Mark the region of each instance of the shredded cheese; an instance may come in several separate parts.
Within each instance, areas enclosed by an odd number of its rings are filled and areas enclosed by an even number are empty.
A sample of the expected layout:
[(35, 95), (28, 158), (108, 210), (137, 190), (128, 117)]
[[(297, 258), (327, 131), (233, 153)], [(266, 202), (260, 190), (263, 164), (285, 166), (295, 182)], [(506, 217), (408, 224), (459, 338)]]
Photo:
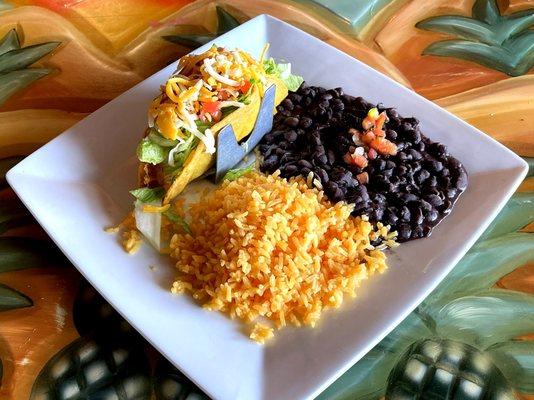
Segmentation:
[(205, 59), (204, 62), (205, 71), (212, 77), (216, 80), (220, 82), (224, 83), (230, 86), (234, 86), (236, 87), (240, 85), (239, 82), (238, 82), (227, 77), (221, 75), (214, 70), (212, 66), (214, 62), (212, 59)]
[(268, 43), (266, 43), (263, 48), (262, 51), (259, 61), (260, 65), (262, 65), (265, 59), (266, 54), (270, 46), (270, 44)]
[(216, 150), (215, 147), (215, 139), (211, 129), (206, 129), (205, 132), (205, 140), (203, 141), (206, 147), (206, 152), (209, 154), (214, 154)]
[(143, 204), (142, 210), (143, 212), (152, 213), (162, 213), (166, 211), (170, 208), (170, 204), (167, 204), (163, 206), (159, 206), (150, 204), (145, 204), (144, 206)]
[[(241, 50), (227, 50), (213, 46), (202, 54), (182, 57), (175, 72), (162, 87), (162, 94), (152, 102), (148, 114), (148, 124), (150, 128), (156, 128), (165, 139), (178, 140), (180, 145), (192, 134), (204, 143), (207, 153), (211, 154), (215, 153), (215, 141), (213, 132), (207, 129), (205, 133), (200, 132), (196, 125), (198, 120), (211, 123), (220, 120), (220, 109), (227, 107), (235, 107), (242, 108), (245, 104), (238, 100), (242, 93), (240, 89), (249, 82), (256, 86), (262, 95), (266, 79), (263, 67), (263, 60), (269, 46), (265, 45), (259, 63), (247, 53)], [(173, 148), (169, 153), (167, 161), (170, 166), (174, 166), (174, 156), (179, 149), (179, 145)], [(218, 103), (210, 112), (205, 103)]]

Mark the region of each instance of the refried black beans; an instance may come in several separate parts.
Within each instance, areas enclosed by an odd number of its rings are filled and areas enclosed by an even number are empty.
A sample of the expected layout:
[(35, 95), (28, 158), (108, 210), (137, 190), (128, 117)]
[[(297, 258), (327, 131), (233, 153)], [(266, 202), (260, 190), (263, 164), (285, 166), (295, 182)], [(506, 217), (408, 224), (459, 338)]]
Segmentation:
[(308, 179), (311, 171), (316, 184), (323, 188), (328, 198), (335, 202), (344, 200), (355, 205), (354, 215), (366, 214), (372, 222), (382, 222), (398, 232), (397, 240), (401, 242), (429, 236), (436, 225), (451, 212), (454, 203), (467, 186), (467, 174), (462, 164), (448, 153), (444, 145), (430, 140), (421, 133), (418, 119), (401, 117), (394, 108), (386, 108), (381, 105), (374, 106), (361, 98), (344, 94), (342, 88), (328, 89), (303, 84), (297, 92), (292, 93), (278, 106), (272, 131), (264, 136), (259, 148), (262, 157), (261, 171), (272, 173), (279, 168), (282, 176), (287, 178), (300, 175)]

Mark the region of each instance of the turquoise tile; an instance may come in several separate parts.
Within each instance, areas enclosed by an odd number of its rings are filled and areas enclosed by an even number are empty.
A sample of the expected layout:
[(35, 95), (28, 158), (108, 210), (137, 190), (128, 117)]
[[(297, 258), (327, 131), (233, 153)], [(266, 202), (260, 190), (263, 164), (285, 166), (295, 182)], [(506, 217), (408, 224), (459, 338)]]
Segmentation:
[(396, 0), (315, 0), (311, 0), (312, 2), (324, 7), (331, 11), (352, 25), (355, 30), (358, 30), (362, 28), (379, 12), (386, 6)]

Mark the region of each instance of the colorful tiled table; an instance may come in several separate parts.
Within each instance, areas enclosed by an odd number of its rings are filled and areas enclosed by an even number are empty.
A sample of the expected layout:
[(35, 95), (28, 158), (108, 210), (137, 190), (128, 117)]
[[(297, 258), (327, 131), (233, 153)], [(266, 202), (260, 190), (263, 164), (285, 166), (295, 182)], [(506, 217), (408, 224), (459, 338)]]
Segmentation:
[(322, 394), (319, 399), (452, 399), (490, 399), (534, 398), (534, 177), (534, 117), (534, 3), (530, 0), (220, 0), (9, 0), (0, 2), (0, 93), (0, 399), (197, 399), (205, 396), (153, 350), (81, 277), (44, 234), (4, 182), (5, 172), (16, 162), (122, 92), (200, 44), (258, 14), (267, 13), (290, 22), (386, 74), (471, 123), (527, 159), (531, 166), (530, 176), (486, 232), (440, 286), (402, 324)]

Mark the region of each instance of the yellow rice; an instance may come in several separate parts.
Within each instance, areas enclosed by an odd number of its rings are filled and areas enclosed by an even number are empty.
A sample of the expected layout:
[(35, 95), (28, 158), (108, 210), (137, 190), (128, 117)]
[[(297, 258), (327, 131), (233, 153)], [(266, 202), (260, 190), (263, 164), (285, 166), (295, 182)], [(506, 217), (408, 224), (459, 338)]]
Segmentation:
[(273, 337), (274, 337), (274, 332), (273, 328), (270, 327), (261, 323), (256, 323), (251, 331), (250, 338), (256, 341), (261, 344)]
[(135, 219), (133, 213), (134, 212), (130, 212), (121, 223), (116, 226), (105, 228), (106, 233), (115, 234), (121, 232), (121, 243), (123, 248), (126, 252), (130, 254), (134, 254), (138, 251), (142, 244), (142, 237), (140, 232), (136, 228)]
[[(288, 180), (279, 178), (279, 173), (268, 176), (257, 173), (250, 173), (232, 182), (227, 182), (189, 207), (192, 234), (178, 233), (172, 237), (170, 248), (180, 274), (172, 286), (172, 293), (188, 292), (208, 309), (226, 312), (232, 317), (251, 323), (259, 319), (272, 321), (277, 329), (288, 324), (314, 326), (325, 308), (338, 308), (346, 295), (354, 297), (361, 281), (376, 273), (386, 270), (386, 257), (382, 251), (374, 248), (370, 242), (380, 235), (393, 244), (388, 228), (383, 226), (376, 233), (367, 218), (349, 217), (354, 206), (341, 202), (332, 205), (317, 187), (309, 187), (304, 179)], [(272, 329), (262, 324), (256, 324), (251, 333), (252, 339), (262, 342), (272, 336)]]

